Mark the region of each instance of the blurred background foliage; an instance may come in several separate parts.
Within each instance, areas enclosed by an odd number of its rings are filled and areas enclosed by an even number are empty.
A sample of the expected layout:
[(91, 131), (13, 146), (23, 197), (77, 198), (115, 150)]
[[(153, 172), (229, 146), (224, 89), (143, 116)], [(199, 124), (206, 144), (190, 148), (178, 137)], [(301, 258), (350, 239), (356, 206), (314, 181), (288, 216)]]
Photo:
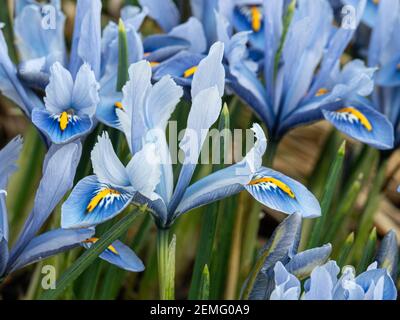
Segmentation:
[[(285, 216), (280, 213), (261, 207), (245, 192), (206, 208), (195, 209), (196, 213), (182, 216), (171, 231), (177, 235), (176, 264), (176, 299), (197, 298), (199, 280), (208, 272), (192, 277), (196, 258), (205, 263), (210, 270), (210, 298), (226, 298), (231, 299), (236, 297), (255, 260), (256, 254)], [(378, 243), (369, 243), (370, 233), (376, 226), (377, 242), (391, 229), (395, 230), (400, 240), (400, 195), (395, 191), (400, 182), (400, 150), (395, 151), (389, 158), (384, 154), (346, 138), (347, 144), (342, 169), (333, 193), (333, 199), (322, 225), (317, 226), (317, 221), (308, 220), (304, 222), (303, 235), (300, 250), (309, 247), (311, 241), (316, 245), (331, 242), (333, 246), (332, 258), (337, 259), (343, 263), (352, 263), (356, 266), (364, 262), (368, 243), (373, 249)], [(63, 295), (62, 299), (158, 299), (156, 251), (156, 231), (149, 215), (139, 217), (126, 234), (126, 240), (145, 263), (147, 269), (142, 273), (129, 273), (97, 259)], [(278, 149), (272, 167), (304, 183), (321, 201), (329, 173), (337, 151), (345, 138), (324, 121), (314, 125), (296, 129), (286, 135)], [(16, 237), (32, 206), (34, 193), (39, 182), (45, 149), (35, 129), (16, 106), (4, 97), (0, 97), (0, 149), (16, 134), (22, 134), (25, 142), (17, 173), (12, 177), (7, 200), (11, 230), (11, 241)], [(21, 270), (10, 277), (0, 286), (0, 297), (4, 299), (34, 299), (40, 295), (41, 268), (43, 264), (54, 264), (57, 268), (58, 276), (78, 257), (82, 249), (76, 249)], [(225, 98), (230, 110), (231, 128), (248, 128), (249, 121), (256, 120), (247, 107), (234, 99)], [(109, 20), (117, 21), (121, 5), (138, 3), (134, 0), (104, 0), (102, 22), (104, 27)], [(12, 12), (13, 0), (0, 0), (0, 20), (8, 22), (5, 30), (12, 59), (18, 61), (13, 49), (12, 31), (7, 8)], [(65, 32), (68, 45), (71, 40), (76, 2), (72, 0), (62, 0), (63, 10), (67, 17)], [(90, 168), (89, 155), (94, 138), (102, 127), (94, 131), (86, 142), (77, 177)], [(173, 116), (183, 128), (187, 113), (188, 104), (183, 101)], [(140, 31), (145, 35), (161, 31), (154, 22), (147, 19)], [(207, 247), (203, 240), (212, 232), (216, 234), (211, 253), (203, 253)], [(59, 226), (60, 210), (59, 206), (46, 227)], [(206, 174), (211, 170), (211, 166), (204, 165), (197, 170), (197, 178)], [(189, 16), (188, 4), (184, 1), (177, 1), (184, 15)], [(109, 222), (99, 228), (100, 234), (106, 230)], [(319, 234), (310, 241), (310, 236), (319, 228)], [(207, 217), (215, 215), (217, 211), (218, 216), (210, 222)]]

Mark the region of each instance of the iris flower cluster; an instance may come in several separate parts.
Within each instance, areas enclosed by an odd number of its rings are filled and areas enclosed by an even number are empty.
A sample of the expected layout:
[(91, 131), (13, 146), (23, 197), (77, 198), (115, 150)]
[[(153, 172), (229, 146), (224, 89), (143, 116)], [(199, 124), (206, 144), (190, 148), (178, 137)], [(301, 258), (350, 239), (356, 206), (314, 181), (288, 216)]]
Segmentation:
[[(305, 186), (291, 178), (262, 164), (269, 143), (277, 143), (290, 129), (324, 119), (348, 136), (378, 149), (389, 150), (400, 143), (399, 125), (400, 121), (399, 39), (396, 32), (400, 27), (400, 0), (382, 0), (379, 9), (373, 1), (345, 1), (356, 8), (352, 26), (334, 26), (334, 11), (327, 0), (286, 0), (191, 0), (190, 7), (193, 15), (184, 22), (173, 0), (138, 0), (141, 7), (127, 6), (122, 9), (120, 23), (110, 22), (101, 30), (101, 0), (78, 0), (70, 53), (64, 38), (65, 17), (59, 0), (52, 0), (47, 4), (32, 0), (16, 0), (14, 29), (20, 64), (12, 64), (0, 24), (0, 92), (18, 105), (39, 132), (47, 148), (42, 175), (33, 207), (13, 248), (9, 252), (6, 198), (7, 180), (16, 168), (15, 163), (23, 146), (20, 138), (13, 139), (0, 153), (0, 277), (46, 257), (80, 246), (88, 249), (99, 240), (95, 227), (114, 218), (133, 205), (145, 205), (159, 230), (168, 230), (180, 216), (194, 209), (232, 196), (245, 190), (256, 200), (265, 206), (289, 215), (292, 222), (321, 216), (321, 209), (317, 199)], [(352, 267), (346, 267), (338, 280), (339, 268), (334, 261), (327, 262), (331, 249), (330, 245), (297, 254), (299, 236), (296, 230), (297, 243), (285, 257), (264, 268), (250, 297), (257, 298), (259, 289), (272, 299), (300, 299), (301, 287), (298, 275), (305, 268), (310, 269), (309, 258), (318, 262), (305, 285), (304, 299), (394, 299), (397, 293), (393, 281), (381, 259), (356, 277)], [(224, 97), (235, 95), (248, 104), (267, 129), (267, 138), (261, 125), (254, 123), (252, 127), (256, 143), (242, 160), (193, 181), (197, 163), (208, 133), (220, 116)], [(114, 150), (112, 139), (106, 131), (99, 135), (90, 155), (94, 175), (80, 176), (77, 185), (73, 185), (84, 142), (99, 123), (115, 129), (124, 136), (129, 150), (129, 158), (126, 164), (119, 153)], [(183, 98), (191, 102), (184, 136), (178, 145), (184, 156), (180, 170), (175, 178), (166, 132), (168, 122)], [(359, 24), (364, 22), (373, 27), (367, 65), (362, 60), (353, 60), (342, 66), (340, 59)], [(101, 258), (128, 271), (143, 271), (144, 265), (131, 249), (119, 241), (115, 241), (101, 254)], [(41, 228), (65, 196), (61, 209), (61, 228), (40, 234)], [(164, 33), (143, 37), (139, 30), (146, 16), (153, 19)], [(119, 87), (121, 60), (121, 32), (126, 44), (127, 81)], [(54, 21), (46, 16), (50, 11), (56, 15)]]

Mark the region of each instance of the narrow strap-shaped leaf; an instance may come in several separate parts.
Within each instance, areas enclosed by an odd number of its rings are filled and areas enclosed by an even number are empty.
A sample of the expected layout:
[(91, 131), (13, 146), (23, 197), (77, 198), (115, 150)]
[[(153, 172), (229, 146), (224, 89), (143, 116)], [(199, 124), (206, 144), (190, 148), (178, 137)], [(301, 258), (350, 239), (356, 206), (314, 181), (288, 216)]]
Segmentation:
[(128, 57), (128, 51), (127, 36), (125, 27), (122, 19), (119, 20), (118, 31), (119, 35), (118, 40), (118, 45), (119, 49), (118, 54), (118, 69), (117, 82), (117, 86), (116, 91), (122, 91), (122, 87), (124, 86), (128, 79), (128, 70), (129, 66)]
[(200, 287), (198, 296), (200, 300), (207, 300), (209, 299), (210, 283), (210, 277), (209, 270), (207, 264), (204, 267), (202, 274)]
[(332, 202), (333, 196), (341, 175), (344, 160), (345, 152), (345, 141), (344, 141), (338, 151), (331, 167), (330, 173), (327, 180), (324, 192), (321, 203), (321, 217), (317, 220), (313, 229), (308, 247), (312, 248), (320, 244), (321, 240), (327, 220), (327, 216)]
[(340, 250), (340, 254), (337, 260), (337, 264), (341, 267), (344, 267), (346, 264), (348, 260), (348, 258), (354, 243), (354, 232), (353, 232), (349, 234)]
[(357, 273), (361, 273), (365, 271), (369, 264), (373, 262), (372, 260), (375, 254), (375, 252), (377, 237), (376, 227), (374, 227), (371, 232), (368, 239), (367, 244), (365, 245), (363, 254), (359, 264), (358, 265), (357, 269)]
[(41, 300), (52, 300), (57, 298), (73, 281), (77, 279), (82, 272), (91, 265), (94, 260), (113, 242), (121, 236), (127, 231), (138, 214), (145, 211), (144, 207), (138, 208), (124, 217), (116, 223), (94, 244), (71, 265), (56, 283), (56, 289), (44, 292), (40, 297)]

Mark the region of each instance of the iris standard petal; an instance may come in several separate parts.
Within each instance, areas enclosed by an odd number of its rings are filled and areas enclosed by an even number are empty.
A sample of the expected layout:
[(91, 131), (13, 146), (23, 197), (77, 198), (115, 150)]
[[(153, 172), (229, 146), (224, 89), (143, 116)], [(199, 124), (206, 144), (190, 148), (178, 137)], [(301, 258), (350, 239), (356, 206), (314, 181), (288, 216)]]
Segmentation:
[(253, 177), (251, 181), (245, 186), (246, 189), (256, 200), (273, 209), (289, 214), (296, 212), (300, 213), (303, 217), (310, 218), (314, 218), (321, 215), (321, 208), (316, 198), (308, 189), (298, 182), (274, 170), (262, 167)]
[(195, 71), (192, 82), (191, 90), (191, 94), (192, 100), (202, 91), (213, 86), (217, 86), (221, 98), (224, 94), (225, 78), (225, 70), (222, 64), (222, 60), (224, 55), (224, 45), (222, 42), (218, 42), (213, 44), (209, 51), (208, 55), (200, 62)]
[(378, 149), (384, 150), (393, 148), (394, 138), (393, 126), (383, 115), (371, 107), (364, 103), (349, 101), (343, 101), (342, 107), (338, 109), (336, 105), (332, 108), (328, 106), (322, 107), (322, 112), (326, 120), (332, 123), (337, 129), (355, 139), (370, 145)]
[(115, 152), (112, 144), (107, 132), (103, 132), (103, 134), (97, 138), (99, 139), (93, 148), (91, 155), (91, 159), (94, 173), (97, 177), (100, 182), (106, 184), (110, 184), (120, 186), (129, 186), (130, 184), (128, 175), (127, 171), (122, 163), (119, 159)]
[(323, 267), (316, 267), (311, 273), (309, 290), (304, 295), (305, 300), (332, 300), (332, 293), (334, 284), (330, 275), (328, 271)]
[(97, 79), (100, 77), (101, 45), (101, 12), (102, 4), (100, 0), (78, 0), (77, 3), (72, 44), (69, 69), (74, 77), (83, 63), (88, 63), (93, 71)]
[[(99, 257), (104, 260), (118, 267), (128, 271), (135, 272), (142, 272), (145, 268), (142, 261), (140, 259), (130, 248), (121, 242), (122, 241), (117, 240), (112, 243), (105, 251), (101, 253)], [(94, 243), (98, 241), (98, 238), (92, 237), (83, 242), (82, 245), (87, 248), (90, 248)]]
[(192, 178), (201, 150), (209, 129), (213, 123), (217, 120), (221, 110), (222, 104), (220, 93), (217, 86), (215, 86), (210, 88), (203, 90), (193, 98), (192, 106), (188, 117), (187, 126), (184, 136), (179, 145), (185, 156), (182, 167), (169, 208), (171, 212), (175, 211), (182, 197)]
[(131, 202), (134, 192), (133, 188), (126, 188), (118, 187), (107, 184), (101, 183), (96, 176), (88, 176), (78, 182), (67, 199), (62, 206), (61, 213), (61, 226), (68, 229), (83, 228), (94, 226), (111, 219), (124, 210)]
[(49, 83), (45, 90), (46, 94), (44, 99), (46, 108), (50, 112), (55, 114), (60, 113), (72, 107), (72, 103), (73, 81), (72, 77), (69, 71), (62, 66), (58, 61), (51, 66), (50, 71), (50, 78)]
[(126, 169), (130, 180), (131, 185), (135, 191), (139, 192), (144, 196), (151, 200), (156, 200), (158, 196), (154, 191), (160, 180), (160, 159), (157, 153), (155, 144), (145, 144), (142, 150), (141, 150), (134, 155), (128, 164)]
[(56, 229), (42, 234), (32, 239), (14, 262), (8, 266), (7, 272), (11, 273), (16, 270), (46, 258), (73, 248), (79, 245), (83, 241), (91, 236), (95, 232), (90, 229), (66, 230), (64, 229)]
[(80, 68), (76, 76), (72, 92), (71, 107), (80, 115), (87, 115), (90, 117), (94, 115), (96, 107), (99, 102), (99, 96), (98, 91), (99, 89), (99, 85), (96, 80), (95, 75), (88, 64), (84, 63)]
[[(44, 109), (39, 108), (35, 108), (32, 113), (32, 121), (54, 144), (64, 144), (72, 141), (86, 134), (91, 130), (93, 123), (90, 117), (86, 115), (70, 115), (65, 112), (53, 114)], [(64, 128), (63, 123), (67, 124)]]
[(190, 52), (197, 53), (204, 53), (207, 48), (207, 41), (202, 24), (198, 19), (194, 17), (190, 17), (186, 22), (179, 25), (173, 28), (169, 33), (170, 36), (173, 36), (178, 38), (187, 40), (191, 45), (186, 49)]
[(172, 0), (165, 0), (161, 1), (153, 0), (139, 0), (140, 6), (148, 8), (148, 15), (156, 21), (165, 32), (168, 32), (179, 23), (180, 15), (177, 7)]

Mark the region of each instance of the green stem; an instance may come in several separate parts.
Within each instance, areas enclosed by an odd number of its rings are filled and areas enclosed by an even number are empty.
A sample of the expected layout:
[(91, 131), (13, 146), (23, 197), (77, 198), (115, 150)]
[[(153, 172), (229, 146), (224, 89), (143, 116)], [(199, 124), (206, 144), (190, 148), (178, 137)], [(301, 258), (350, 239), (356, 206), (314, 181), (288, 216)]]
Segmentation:
[(272, 140), (268, 141), (268, 146), (264, 160), (264, 165), (269, 168), (272, 168), (273, 166), (273, 162), (277, 153), (279, 142), (278, 140)]
[(157, 246), (158, 268), (159, 284), (160, 300), (174, 300), (174, 282), (172, 281), (174, 277), (169, 273), (175, 270), (171, 270), (169, 258), (170, 258), (169, 251), (169, 229), (161, 229), (159, 228), (157, 232)]
[(45, 300), (53, 300), (60, 296), (65, 289), (84, 272), (103, 251), (106, 250), (109, 245), (123, 235), (127, 231), (138, 214), (147, 210), (145, 206), (140, 208), (137, 208), (131, 213), (124, 217), (116, 223), (105, 233), (103, 237), (94, 244), (77, 259), (66, 271), (57, 282), (56, 290), (48, 290), (41, 295), (38, 299)]

